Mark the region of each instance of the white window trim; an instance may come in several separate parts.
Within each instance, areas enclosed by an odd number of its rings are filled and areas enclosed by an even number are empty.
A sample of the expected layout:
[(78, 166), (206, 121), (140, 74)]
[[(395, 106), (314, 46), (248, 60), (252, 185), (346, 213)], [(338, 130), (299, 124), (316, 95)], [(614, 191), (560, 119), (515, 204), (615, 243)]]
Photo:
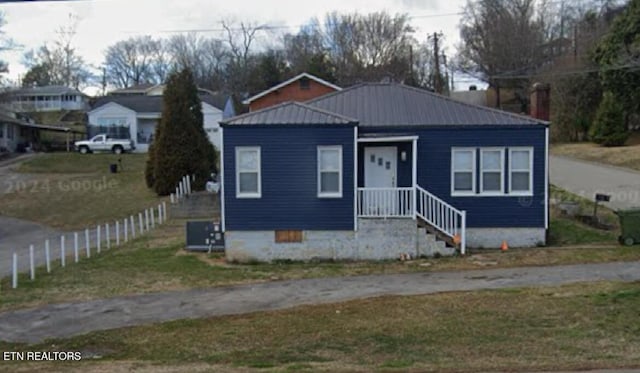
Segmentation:
[[(505, 149), (501, 147), (479, 147), (480, 153), (479, 173), (480, 175), (480, 190), (479, 195), (484, 196), (505, 196), (504, 184), (505, 164)], [(485, 171), (482, 166), (483, 162), (483, 152), (494, 152), (499, 150), (500, 154), (500, 166), (499, 170), (486, 170), (486, 172), (493, 172), (500, 171), (500, 191), (484, 191), (483, 186), (483, 177)]]
[[(320, 198), (343, 198), (343, 157), (342, 146), (317, 146), (317, 196)], [(321, 192), (321, 175), (322, 171), (320, 167), (320, 156), (321, 152), (326, 150), (337, 150), (339, 158), (339, 171), (338, 169), (339, 177), (338, 192)]]
[[(533, 196), (533, 159), (534, 153), (532, 147), (514, 147), (509, 149), (509, 195), (518, 196)], [(512, 191), (512, 182), (513, 178), (512, 176), (513, 172), (524, 172), (524, 169), (514, 169), (513, 167), (512, 158), (513, 160), (512, 153), (515, 151), (527, 151), (529, 154), (529, 169), (527, 170), (529, 173), (529, 187), (527, 191)]]
[[(242, 146), (235, 148), (235, 162), (236, 184), (236, 198), (261, 198), (261, 147), (246, 147)], [(238, 161), (239, 161), (239, 155), (241, 151), (253, 151), (257, 152), (257, 162), (258, 166), (257, 171), (258, 176), (257, 179), (257, 193), (251, 192), (240, 192), (240, 173)]]
[[(452, 147), (451, 150), (451, 196), (476, 196), (476, 148), (468, 147)], [(472, 177), (472, 189), (469, 191), (455, 191), (455, 174), (456, 170), (454, 168), (455, 152), (470, 151), (472, 154), (472, 165), (471, 169)]]

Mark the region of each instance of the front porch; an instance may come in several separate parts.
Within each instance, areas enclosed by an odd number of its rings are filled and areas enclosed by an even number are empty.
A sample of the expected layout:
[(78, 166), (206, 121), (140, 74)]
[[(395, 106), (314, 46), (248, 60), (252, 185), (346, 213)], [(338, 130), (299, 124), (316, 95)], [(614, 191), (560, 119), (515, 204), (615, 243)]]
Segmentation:
[(418, 136), (390, 136), (371, 135), (358, 138), (356, 191), (355, 214), (358, 219), (383, 219), (394, 218), (415, 220), (417, 225), (423, 227), (449, 244), (458, 248), (463, 255), (466, 251), (466, 212), (458, 209), (418, 185), (417, 165), (418, 143)]

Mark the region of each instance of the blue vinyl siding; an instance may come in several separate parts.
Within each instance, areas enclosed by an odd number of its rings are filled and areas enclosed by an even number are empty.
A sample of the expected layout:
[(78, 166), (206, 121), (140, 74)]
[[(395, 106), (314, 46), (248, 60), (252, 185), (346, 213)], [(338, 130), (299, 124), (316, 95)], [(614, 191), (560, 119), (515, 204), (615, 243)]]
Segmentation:
[[(444, 126), (439, 127), (403, 128), (360, 128), (358, 133), (395, 133), (400, 132), (419, 136), (418, 145), (418, 185), (458, 208), (467, 211), (467, 227), (544, 227), (545, 215), (545, 184), (545, 126), (477, 126)], [(451, 147), (504, 147), (506, 153), (510, 147), (533, 147), (533, 197), (486, 196), (451, 197)], [(504, 175), (505, 191), (508, 191), (508, 152), (505, 156)], [(479, 191), (479, 153), (476, 159), (476, 191)]]
[[(397, 174), (398, 180), (397, 187), (412, 187), (412, 141), (407, 141), (405, 142), (375, 143), (359, 143), (358, 148), (358, 187), (364, 187), (364, 147), (385, 147), (392, 146), (397, 147)], [(402, 162), (401, 155), (402, 151), (406, 152), (406, 160)]]
[[(224, 154), (225, 220), (226, 230), (277, 230), (281, 229), (310, 230), (354, 230), (353, 154), (354, 134), (353, 126), (307, 126), (225, 126), (224, 131)], [(261, 146), (262, 198), (236, 198), (235, 151), (236, 146)], [(343, 167), (342, 198), (319, 198), (317, 183), (317, 145), (341, 145)]]

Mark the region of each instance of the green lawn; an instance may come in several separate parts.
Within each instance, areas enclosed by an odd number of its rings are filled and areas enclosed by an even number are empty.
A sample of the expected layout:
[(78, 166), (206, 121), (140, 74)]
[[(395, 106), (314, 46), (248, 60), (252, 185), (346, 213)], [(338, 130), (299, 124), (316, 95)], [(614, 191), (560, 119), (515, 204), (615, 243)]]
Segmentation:
[(465, 257), (447, 257), (435, 259), (423, 259), (404, 262), (393, 260), (377, 262), (287, 262), (240, 264), (226, 263), (222, 254), (192, 253), (184, 252), (184, 221), (170, 221), (169, 223), (119, 248), (107, 251), (61, 269), (56, 263), (50, 275), (40, 269), (35, 281), (29, 280), (27, 275), (20, 276), (18, 289), (10, 289), (10, 279), (6, 278), (1, 281), (0, 311), (68, 301), (82, 300), (158, 291), (175, 290), (289, 279), (393, 273), (420, 272), (508, 267), (551, 265), (631, 260), (640, 260), (640, 249), (606, 243), (549, 248), (512, 249), (506, 252), (494, 250), (482, 250)]
[[(617, 215), (611, 210), (601, 205), (598, 209), (598, 216), (600, 220), (610, 225), (614, 228), (610, 230), (597, 229), (588, 225), (578, 221), (574, 218), (566, 216), (559, 210), (557, 206), (551, 205), (551, 212), (549, 245), (571, 245), (601, 243), (617, 244), (617, 238), (619, 234), (619, 223)], [(550, 197), (557, 202), (568, 201), (579, 203), (579, 214), (590, 215), (594, 212), (594, 202), (551, 185), (550, 192)]]
[[(108, 154), (96, 154), (82, 155), (75, 153), (50, 153), (36, 156), (20, 165), (17, 171), (30, 174), (31, 178), (12, 187), (12, 193), (0, 194), (0, 214), (38, 222), (60, 229), (78, 229), (124, 217), (141, 211), (148, 207), (155, 206), (161, 201), (145, 184), (144, 177), (145, 154), (126, 154), (119, 156)], [(109, 173), (109, 164), (118, 163), (118, 158), (122, 159), (123, 171), (116, 174)]]
[(550, 151), (552, 155), (566, 156), (585, 160), (600, 163), (637, 170), (640, 170), (640, 135), (636, 134), (629, 139), (627, 146), (613, 147), (606, 147), (591, 143), (577, 143), (555, 144), (550, 147)]
[(335, 304), (297, 307), (288, 310), (195, 320), (187, 320), (98, 332), (63, 340), (52, 340), (33, 346), (0, 343), (0, 349), (7, 351), (78, 351), (100, 357), (76, 363), (4, 363), (13, 371), (67, 371), (73, 367), (78, 371), (125, 371), (133, 368), (142, 371), (267, 371), (271, 372), (316, 371), (336, 372), (407, 371), (459, 372), (500, 371), (584, 370), (608, 368), (640, 368), (640, 283), (627, 284), (604, 282), (557, 287), (450, 293), (425, 296), (385, 297)]

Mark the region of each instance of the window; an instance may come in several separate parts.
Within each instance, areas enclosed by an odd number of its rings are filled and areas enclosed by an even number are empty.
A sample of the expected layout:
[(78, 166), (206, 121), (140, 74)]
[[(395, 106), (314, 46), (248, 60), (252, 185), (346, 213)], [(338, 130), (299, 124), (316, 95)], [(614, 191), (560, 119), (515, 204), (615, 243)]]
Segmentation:
[(303, 90), (309, 90), (310, 88), (310, 80), (307, 78), (303, 78), (299, 80), (300, 89)]
[(532, 176), (533, 152), (532, 148), (513, 148), (509, 150), (509, 192), (512, 194), (523, 194), (528, 195), (532, 194)]
[(317, 151), (318, 173), (318, 197), (333, 197), (342, 198), (342, 146), (319, 146)]
[(127, 119), (126, 117), (102, 117), (98, 118), (97, 123), (100, 126), (128, 126)]
[(473, 194), (475, 191), (475, 149), (467, 148), (452, 149), (452, 195), (456, 195)]
[(236, 147), (236, 198), (261, 198), (261, 172), (260, 147)]
[(481, 148), (480, 153), (480, 192), (483, 194), (503, 194), (503, 167), (504, 149)]
[(14, 138), (14, 125), (9, 123), (7, 125), (7, 137), (9, 140), (13, 140)]
[(0, 138), (3, 138), (4, 136), (4, 126), (6, 126), (2, 123), (0, 123)]

